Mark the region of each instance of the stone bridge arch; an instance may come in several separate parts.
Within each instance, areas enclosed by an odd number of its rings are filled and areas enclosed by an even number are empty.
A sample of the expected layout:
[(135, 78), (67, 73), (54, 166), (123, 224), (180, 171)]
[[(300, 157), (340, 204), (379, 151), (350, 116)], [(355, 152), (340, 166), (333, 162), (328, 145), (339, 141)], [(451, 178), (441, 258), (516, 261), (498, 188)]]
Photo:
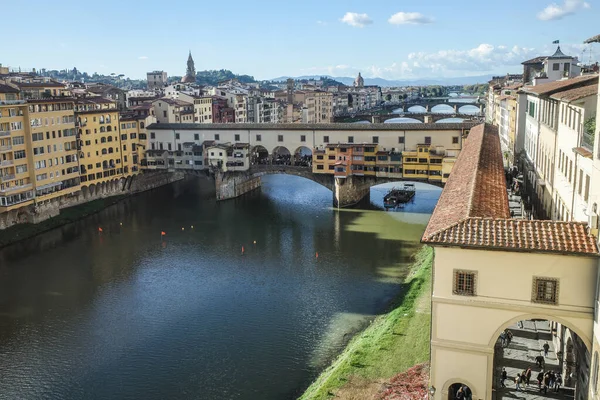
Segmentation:
[(271, 153), (271, 160), (273, 164), (291, 165), (292, 161), (292, 154), (286, 146), (280, 145), (274, 148)]
[(269, 156), (269, 152), (268, 151), (264, 146), (260, 145), (254, 145), (250, 150), (250, 155), (251, 163), (254, 164), (264, 164), (268, 163)]

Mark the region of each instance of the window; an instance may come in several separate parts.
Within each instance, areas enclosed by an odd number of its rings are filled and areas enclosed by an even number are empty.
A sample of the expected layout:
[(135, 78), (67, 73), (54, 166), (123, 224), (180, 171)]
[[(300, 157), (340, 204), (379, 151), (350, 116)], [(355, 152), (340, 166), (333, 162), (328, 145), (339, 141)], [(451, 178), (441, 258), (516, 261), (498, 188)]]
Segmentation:
[(316, 168), (317, 166), (317, 170), (323, 170), (324, 168), (324, 166), (322, 165), (317, 165)]
[(550, 304), (557, 304), (558, 296), (558, 280), (554, 278), (547, 278), (533, 277), (532, 302)]
[(457, 295), (472, 296), (476, 295), (476, 271), (456, 270), (454, 271), (453, 294)]
[(283, 135), (278, 135), (278, 142), (283, 142)]
[(300, 137), (300, 141), (302, 142), (306, 142), (306, 135), (301, 135)]
[(404, 144), (405, 142), (405, 137), (403, 136), (399, 136), (398, 139), (398, 143), (400, 144)]
[(240, 136), (239, 134), (235, 134), (234, 136), (234, 140), (237, 142), (241, 141), (240, 140)]
[(194, 134), (194, 140), (197, 141), (199, 140), (199, 134)]
[[(179, 133), (175, 133), (175, 139), (178, 140), (180, 139), (180, 134)], [(218, 140), (217, 138), (216, 140)]]
[(428, 145), (432, 144), (431, 143), (431, 137), (429, 136), (425, 136), (424, 141), (425, 139), (424, 143)]
[(260, 141), (259, 142), (261, 141), (261, 136), (262, 135), (258, 134), (256, 136), (256, 141)]
[(374, 144), (378, 144), (379, 142), (379, 138), (378, 136), (374, 136), (372, 137), (372, 141)]
[(354, 137), (352, 136), (348, 136), (348, 143), (354, 143)]
[(150, 134), (151, 139), (155, 139), (155, 134), (156, 133), (152, 132)]
[(213, 140), (218, 141), (220, 140), (220, 135), (218, 134), (216, 134), (214, 135), (215, 139)]
[(590, 185), (590, 176), (588, 175), (586, 175), (585, 184), (584, 200), (586, 203), (588, 202)]
[(323, 138), (323, 142), (325, 143), (329, 143), (329, 136), (324, 136)]
[(24, 144), (24, 136), (17, 136), (12, 138), (12, 143), (13, 145), (17, 145)]
[(453, 137), (452, 138), (452, 144), (458, 144), (459, 142), (459, 137), (455, 136)]
[(553, 71), (559, 71), (560, 69), (560, 63), (553, 63), (552, 67)]

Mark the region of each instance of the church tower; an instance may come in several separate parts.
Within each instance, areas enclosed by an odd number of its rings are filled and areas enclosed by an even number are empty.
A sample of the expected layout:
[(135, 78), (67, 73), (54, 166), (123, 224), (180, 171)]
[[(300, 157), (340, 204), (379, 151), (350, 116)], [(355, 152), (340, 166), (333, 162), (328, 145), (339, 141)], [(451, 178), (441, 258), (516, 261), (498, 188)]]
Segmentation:
[(187, 62), (187, 67), (186, 74), (182, 79), (181, 83), (195, 83), (196, 81), (196, 72), (195, 68), (194, 61), (191, 54), (191, 50), (190, 50)]

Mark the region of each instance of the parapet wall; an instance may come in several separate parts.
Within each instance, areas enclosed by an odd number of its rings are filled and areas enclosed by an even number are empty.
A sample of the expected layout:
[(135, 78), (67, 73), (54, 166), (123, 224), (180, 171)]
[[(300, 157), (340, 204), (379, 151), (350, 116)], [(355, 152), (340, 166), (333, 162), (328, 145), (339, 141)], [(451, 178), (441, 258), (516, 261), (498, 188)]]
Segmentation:
[(157, 172), (148, 172), (126, 178), (122, 178), (96, 185), (82, 186), (81, 191), (45, 202), (21, 208), (0, 214), (0, 230), (22, 223), (32, 223), (36, 224), (59, 215), (61, 209), (67, 208), (104, 198), (121, 195), (132, 195), (166, 185), (184, 178), (184, 173), (180, 171), (175, 172), (159, 171)]

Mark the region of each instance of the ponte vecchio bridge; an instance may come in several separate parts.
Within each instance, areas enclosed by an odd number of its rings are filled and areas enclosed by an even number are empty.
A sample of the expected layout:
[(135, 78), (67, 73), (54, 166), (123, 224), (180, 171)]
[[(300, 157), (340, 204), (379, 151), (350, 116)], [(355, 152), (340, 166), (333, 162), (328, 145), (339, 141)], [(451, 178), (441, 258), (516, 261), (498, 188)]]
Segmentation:
[[(431, 124), (186, 124), (153, 124), (148, 126), (149, 144), (146, 154), (147, 169), (181, 170), (190, 173), (212, 173), (216, 179), (217, 198), (221, 200), (236, 197), (260, 186), (260, 175), (280, 173), (302, 176), (317, 182), (332, 190), (334, 205), (341, 207), (353, 205), (367, 195), (371, 186), (392, 181), (420, 181), (442, 186), (448, 177), (453, 164), (461, 149), (463, 140), (467, 135), (473, 123)], [(210, 164), (212, 157), (222, 157), (219, 169)], [(349, 147), (355, 147), (358, 155), (350, 156), (344, 152)], [(304, 160), (301, 165), (297, 160)]]

